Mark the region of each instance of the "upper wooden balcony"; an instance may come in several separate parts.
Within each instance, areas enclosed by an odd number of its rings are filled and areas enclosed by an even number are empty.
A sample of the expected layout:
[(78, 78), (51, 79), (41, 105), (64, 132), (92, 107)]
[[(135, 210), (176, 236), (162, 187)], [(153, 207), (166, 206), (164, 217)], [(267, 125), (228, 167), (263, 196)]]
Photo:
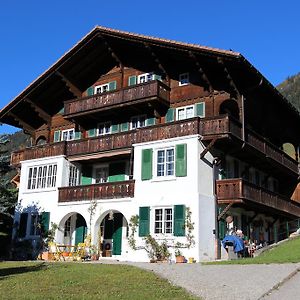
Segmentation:
[[(83, 139), (38, 146), (17, 151), (12, 153), (11, 162), (12, 165), (18, 165), (20, 161), (59, 155), (73, 156), (78, 155), (85, 155), (117, 149), (131, 148), (132, 144), (160, 140), (189, 135), (198, 134), (202, 135), (204, 140), (210, 140), (214, 138), (231, 137), (235, 138), (239, 143), (243, 143), (241, 124), (227, 116), (219, 116), (212, 118), (194, 118), (163, 124), (158, 124), (153, 126), (145, 127), (129, 131)], [(253, 157), (260, 157), (261, 161), (267, 161), (268, 163), (280, 165), (281, 167), (298, 175), (298, 163), (288, 155), (259, 135), (250, 130), (245, 130), (245, 143), (250, 151), (244, 152), (248, 155), (251, 151)]]
[(58, 202), (60, 203), (78, 201), (88, 201), (96, 199), (97, 200), (111, 199), (128, 198), (134, 198), (134, 192), (135, 180), (128, 180), (126, 181), (104, 183), (87, 185), (62, 187), (58, 189), (59, 193)]
[(285, 197), (276, 193), (269, 191), (239, 178), (237, 179), (216, 180), (216, 192), (218, 204), (252, 204), (259, 205), (279, 211), (298, 217), (300, 217), (300, 204)]
[(158, 80), (148, 82), (123, 88), (123, 89), (97, 94), (79, 99), (69, 100), (64, 102), (64, 118), (72, 118), (92, 113), (98, 113), (104, 111), (122, 108), (140, 103), (147, 103), (151, 102), (154, 104), (162, 104), (169, 107), (169, 102), (170, 88), (160, 81)]

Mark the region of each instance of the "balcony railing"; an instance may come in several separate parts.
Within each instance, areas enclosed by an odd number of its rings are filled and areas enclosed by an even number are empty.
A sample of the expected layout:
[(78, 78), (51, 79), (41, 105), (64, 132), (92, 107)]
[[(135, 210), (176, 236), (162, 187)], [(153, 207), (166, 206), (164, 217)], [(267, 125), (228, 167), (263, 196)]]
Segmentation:
[(59, 196), (58, 203), (77, 201), (81, 201), (109, 199), (130, 198), (134, 198), (134, 192), (135, 180), (129, 180), (125, 181), (106, 183), (78, 186), (63, 187), (59, 188)]
[(295, 216), (300, 217), (300, 204), (297, 203), (281, 195), (277, 194), (245, 181), (241, 179), (228, 179), (224, 180), (217, 180), (216, 185), (216, 191), (217, 199), (219, 204), (223, 204), (233, 202), (239, 203), (240, 202), (251, 202), (275, 209)]
[(145, 101), (159, 101), (169, 105), (169, 94), (170, 88), (160, 81), (156, 80), (145, 83), (124, 88), (120, 90), (97, 94), (80, 99), (70, 100), (64, 102), (64, 117), (70, 117), (87, 113), (110, 109), (114, 107), (122, 107), (126, 106), (131, 105)]
[[(56, 143), (34, 147), (12, 153), (11, 162), (12, 165), (18, 165), (20, 161), (51, 156), (62, 155), (68, 156), (89, 154), (116, 149), (129, 148), (135, 143), (139, 143), (167, 139), (182, 136), (186, 136), (196, 134), (200, 134), (206, 139), (216, 138), (230, 135), (241, 141), (242, 139), (242, 132), (241, 125), (238, 121), (234, 120), (227, 116), (220, 116), (212, 118), (195, 118), (178, 121), (170, 123), (156, 125), (119, 133), (72, 141)], [(266, 157), (278, 163), (298, 175), (298, 163), (285, 153), (259, 135), (250, 130), (245, 130), (245, 143)]]

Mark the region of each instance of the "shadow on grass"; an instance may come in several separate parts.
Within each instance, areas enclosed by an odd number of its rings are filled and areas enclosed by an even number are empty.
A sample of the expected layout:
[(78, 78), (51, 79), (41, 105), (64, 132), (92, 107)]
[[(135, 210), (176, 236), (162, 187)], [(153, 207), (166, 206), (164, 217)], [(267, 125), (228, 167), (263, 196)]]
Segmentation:
[(6, 268), (0, 269), (0, 280), (2, 280), (9, 276), (14, 275), (26, 273), (39, 271), (46, 268), (46, 264), (44, 263), (40, 263), (40, 264), (29, 266), (25, 266)]

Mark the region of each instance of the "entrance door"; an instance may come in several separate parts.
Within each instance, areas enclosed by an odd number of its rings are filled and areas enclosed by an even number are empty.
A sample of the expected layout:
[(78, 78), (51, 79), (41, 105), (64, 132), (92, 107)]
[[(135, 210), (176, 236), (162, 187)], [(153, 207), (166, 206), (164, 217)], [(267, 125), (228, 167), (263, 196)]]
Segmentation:
[(123, 219), (123, 215), (120, 213), (115, 213), (114, 216), (114, 223), (113, 242), (113, 254), (116, 255), (121, 255), (122, 241), (122, 231)]

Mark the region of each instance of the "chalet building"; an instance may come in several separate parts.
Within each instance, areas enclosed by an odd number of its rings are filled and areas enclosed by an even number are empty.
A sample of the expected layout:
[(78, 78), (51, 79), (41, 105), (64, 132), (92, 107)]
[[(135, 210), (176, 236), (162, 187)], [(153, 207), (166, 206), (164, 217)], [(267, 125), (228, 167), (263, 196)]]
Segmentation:
[[(150, 234), (159, 241), (166, 240), (172, 253), (176, 242), (186, 243), (186, 211), (190, 210), (195, 245), (181, 249), (184, 255), (199, 260), (213, 260), (221, 256), (220, 240), (229, 229), (240, 229), (250, 238), (272, 243), (274, 239), (274, 225), (286, 220), (300, 218), (300, 200), (295, 191), (299, 178), (300, 116), (282, 95), (240, 53), (146, 36), (100, 27), (96, 27), (6, 106), (0, 111), (0, 122), (21, 128), (32, 136), (32, 147), (13, 152), (10, 163), (20, 169), (19, 200), (15, 216), (15, 238), (37, 240), (39, 236), (39, 221), (48, 229), (52, 221), (57, 224), (56, 241), (61, 244), (77, 244), (83, 241), (87, 233), (91, 233), (93, 244), (109, 250), (112, 256), (120, 260), (148, 261), (147, 254), (143, 248), (145, 236)], [(131, 249), (128, 242), (130, 218), (139, 215), (139, 222), (135, 236), (137, 250)], [(90, 214), (91, 203), (97, 203), (94, 214)], [(224, 221), (229, 215), (233, 221), (228, 224)], [(290, 155), (283, 152), (288, 147)]]

